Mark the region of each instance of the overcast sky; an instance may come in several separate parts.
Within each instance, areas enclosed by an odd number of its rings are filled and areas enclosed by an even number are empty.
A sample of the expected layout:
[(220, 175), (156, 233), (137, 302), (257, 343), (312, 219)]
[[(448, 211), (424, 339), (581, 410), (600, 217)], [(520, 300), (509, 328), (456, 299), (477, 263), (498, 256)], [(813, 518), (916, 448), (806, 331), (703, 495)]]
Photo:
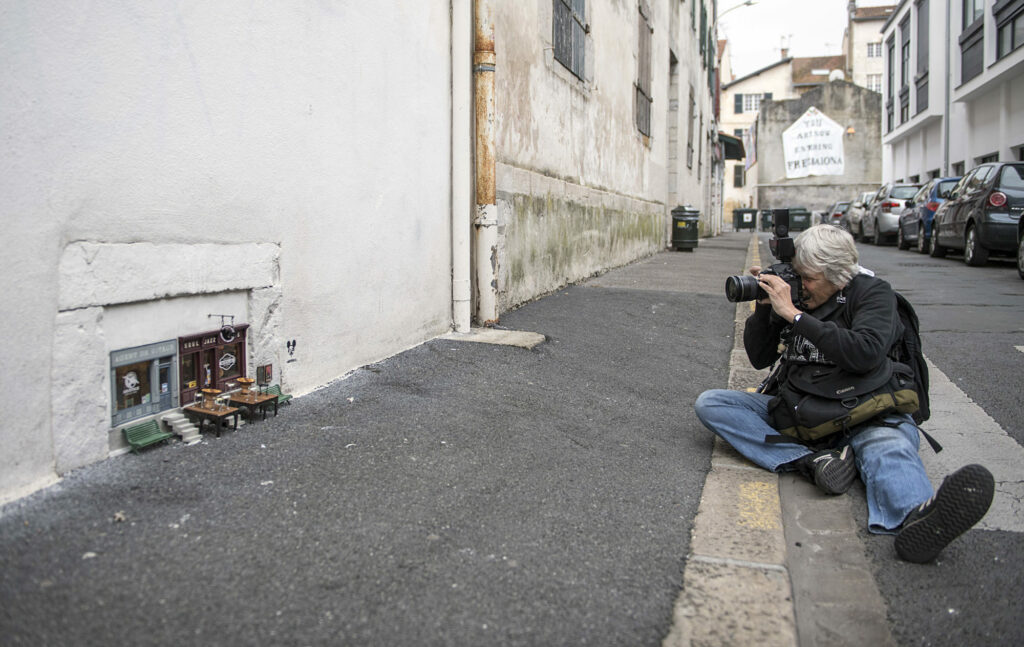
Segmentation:
[[(744, 0), (720, 0), (719, 11), (718, 38), (728, 38), (734, 77), (739, 78), (779, 60), (781, 47), (788, 47), (790, 56), (803, 57), (834, 55), (841, 54), (842, 41), (847, 22), (847, 0), (756, 0), (754, 5), (728, 10), (742, 4)], [(858, 7), (898, 4), (898, 0), (857, 0)]]

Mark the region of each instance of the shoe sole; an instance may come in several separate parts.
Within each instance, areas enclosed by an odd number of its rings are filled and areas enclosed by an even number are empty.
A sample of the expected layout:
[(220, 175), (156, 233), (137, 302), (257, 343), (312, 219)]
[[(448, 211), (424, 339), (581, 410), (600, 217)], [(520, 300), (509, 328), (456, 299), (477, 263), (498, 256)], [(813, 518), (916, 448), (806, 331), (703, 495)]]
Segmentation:
[(848, 446), (843, 448), (840, 458), (833, 458), (826, 467), (821, 470), (816, 470), (814, 474), (814, 483), (827, 494), (836, 495), (843, 494), (848, 491), (856, 477), (856, 465), (852, 455), (845, 459), (848, 453), (852, 454), (852, 449)]
[(931, 510), (927, 515), (915, 520), (900, 531), (895, 540), (895, 549), (901, 559), (915, 563), (931, 562), (949, 543), (979, 522), (989, 510), (994, 494), (994, 478), (987, 469), (979, 465), (968, 465), (953, 473), (944, 480), (935, 496)]

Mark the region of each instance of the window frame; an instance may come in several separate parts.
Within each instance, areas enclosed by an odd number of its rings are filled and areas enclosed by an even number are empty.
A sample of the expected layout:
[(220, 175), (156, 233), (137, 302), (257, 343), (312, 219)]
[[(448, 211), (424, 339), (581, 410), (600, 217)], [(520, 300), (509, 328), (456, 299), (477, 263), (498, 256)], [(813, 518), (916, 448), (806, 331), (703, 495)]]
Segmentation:
[[(995, 5), (992, 10), (996, 25), (996, 60), (1001, 60), (1024, 45), (1024, 0), (999, 0)], [(1008, 34), (1010, 38), (1009, 47), (1004, 48), (1005, 39)]]
[(552, 43), (554, 58), (567, 70), (583, 82), (585, 78), (585, 70), (586, 62), (585, 58), (587, 27), (585, 18), (586, 12), (586, 0), (553, 0), (552, 19)]
[(927, 109), (929, 104), (929, 42), (930, 0), (917, 0), (916, 5), (917, 22), (916, 31), (917, 36), (916, 63), (916, 74), (914, 78), (915, 92), (915, 114), (919, 114)]
[[(114, 427), (179, 406), (177, 370), (177, 341), (172, 339), (154, 343), (112, 351), (109, 355), (111, 410), (111, 423)], [(140, 401), (123, 407), (128, 392), (120, 387), (132, 388), (125, 380), (132, 371), (123, 372), (130, 367), (144, 367), (145, 375), (133, 377), (137, 390), (130, 395), (137, 393)], [(166, 369), (166, 380), (162, 379)], [(142, 389), (145, 384), (149, 389)]]
[(647, 7), (646, 2), (642, 1), (638, 3), (638, 33), (637, 78), (634, 88), (635, 103), (634, 107), (636, 127), (643, 136), (650, 137), (651, 131), (651, 117), (653, 100), (651, 87), (652, 83), (652, 40), (653, 28), (650, 23), (650, 11)]

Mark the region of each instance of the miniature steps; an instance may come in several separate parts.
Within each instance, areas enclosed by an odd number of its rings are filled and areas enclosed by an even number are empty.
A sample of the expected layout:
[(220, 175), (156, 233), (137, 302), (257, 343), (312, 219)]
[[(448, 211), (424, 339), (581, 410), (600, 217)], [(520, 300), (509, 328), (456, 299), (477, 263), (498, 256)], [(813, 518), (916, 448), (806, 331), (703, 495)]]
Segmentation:
[(189, 421), (185, 415), (179, 411), (174, 411), (162, 416), (163, 422), (169, 426), (174, 433), (180, 436), (181, 440), (188, 445), (196, 444), (201, 441), (201, 437), (199, 429), (196, 425)]

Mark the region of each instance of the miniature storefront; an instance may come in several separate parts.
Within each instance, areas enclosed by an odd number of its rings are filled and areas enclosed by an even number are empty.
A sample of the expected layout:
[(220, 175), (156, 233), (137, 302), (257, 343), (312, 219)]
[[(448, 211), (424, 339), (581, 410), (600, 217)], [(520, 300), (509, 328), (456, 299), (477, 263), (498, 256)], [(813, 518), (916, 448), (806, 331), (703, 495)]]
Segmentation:
[(110, 353), (112, 426), (116, 426), (170, 409), (191, 404), (201, 399), (203, 390), (229, 391), (237, 387), (240, 379), (248, 378), (246, 343), (247, 323), (131, 348), (117, 350)]
[(225, 327), (219, 330), (179, 338), (180, 393), (182, 404), (190, 404), (196, 401), (200, 396), (202, 389), (216, 389), (223, 392), (234, 388), (239, 378), (247, 377), (246, 344), (247, 323), (242, 325)]

